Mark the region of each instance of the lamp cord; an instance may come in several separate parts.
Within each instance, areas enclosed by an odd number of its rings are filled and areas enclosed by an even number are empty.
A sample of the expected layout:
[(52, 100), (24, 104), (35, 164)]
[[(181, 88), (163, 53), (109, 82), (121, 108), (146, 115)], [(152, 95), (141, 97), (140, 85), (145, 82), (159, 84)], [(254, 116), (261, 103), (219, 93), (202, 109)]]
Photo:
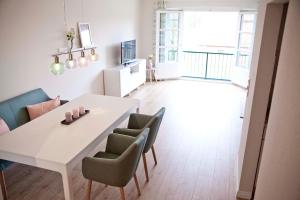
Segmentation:
[(84, 8), (84, 4), (83, 0), (81, 0), (81, 19), (83, 23), (84, 18), (84, 14), (83, 10)]
[(66, 30), (68, 30), (67, 18), (66, 13), (66, 0), (63, 0), (63, 4), (64, 14), (64, 21)]

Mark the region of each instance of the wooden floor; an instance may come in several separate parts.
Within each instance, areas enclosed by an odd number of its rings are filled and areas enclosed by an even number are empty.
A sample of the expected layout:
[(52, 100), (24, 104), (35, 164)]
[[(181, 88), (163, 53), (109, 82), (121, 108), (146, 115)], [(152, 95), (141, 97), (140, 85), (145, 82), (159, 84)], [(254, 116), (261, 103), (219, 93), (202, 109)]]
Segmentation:
[[(132, 94), (130, 98), (137, 98), (142, 100), (141, 113), (147, 113), (151, 114), (164, 105), (167, 109), (155, 146), (159, 164), (155, 168), (151, 152), (147, 155), (150, 177), (150, 182), (146, 184), (141, 161), (137, 173), (140, 184), (142, 196), (138, 197), (133, 179), (125, 188), (126, 198), (130, 200), (138, 199), (145, 200), (234, 200), (236, 188), (236, 161), (242, 122), (240, 118), (243, 108), (245, 97), (245, 91), (232, 85), (201, 81), (178, 80), (174, 81), (165, 81), (152, 84), (147, 84)], [(5, 173), (8, 188), (9, 200), (57, 200), (64, 199), (61, 178), (58, 173), (18, 164), (13, 164)], [(119, 188), (106, 187), (102, 184), (93, 184), (92, 199), (119, 199)], [(81, 175), (81, 163), (73, 172), (73, 180), (76, 199), (84, 199), (88, 182)]]

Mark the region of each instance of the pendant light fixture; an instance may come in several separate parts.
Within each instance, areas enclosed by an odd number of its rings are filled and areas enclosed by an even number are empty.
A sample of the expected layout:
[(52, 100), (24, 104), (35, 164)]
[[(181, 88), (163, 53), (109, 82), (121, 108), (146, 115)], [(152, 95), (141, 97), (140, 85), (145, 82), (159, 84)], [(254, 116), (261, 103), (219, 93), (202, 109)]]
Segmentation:
[(77, 63), (75, 58), (74, 60), (72, 53), (70, 52), (67, 59), (65, 65), (66, 63), (66, 67), (69, 69), (72, 69), (77, 67)]
[(91, 49), (91, 55), (90, 53), (89, 59), (92, 61), (97, 61), (99, 56), (98, 57), (98, 53), (97, 55), (96, 52), (94, 48)]
[(88, 64), (87, 60), (85, 56), (85, 53), (82, 49), (81, 54), (81, 55), (78, 60), (80, 68), (81, 67), (87, 67), (88, 65)]
[[(64, 73), (65, 69), (65, 67), (69, 69), (73, 69), (77, 67), (77, 66), (84, 67), (88, 67), (89, 61), (96, 61), (99, 59), (99, 55), (97, 54), (95, 49), (97, 48), (96, 46), (92, 45), (86, 47), (84, 46), (80, 48), (73, 48), (73, 41), (76, 37), (75, 36), (75, 32), (74, 28), (70, 28), (65, 34), (68, 44), (68, 49), (63, 51), (58, 50), (58, 52), (52, 55), (55, 59), (54, 64), (53, 62), (50, 66), (50, 71), (55, 75), (60, 75)], [(66, 0), (62, 0), (63, 2), (64, 16), (64, 20), (66, 29), (68, 28), (67, 24), (66, 5)], [(61, 56), (65, 56), (66, 54), (67, 58), (64, 63), (59, 62), (59, 57)], [(81, 52), (81, 56), (77, 59), (76, 59), (72, 56), (77, 52)], [(85, 51), (88, 51), (91, 50), (91, 52), (87, 59), (85, 55)], [(83, 18), (83, 8), (82, 10), (82, 20)], [(83, 0), (81, 0), (82, 4), (83, 7)]]
[(50, 66), (50, 71), (55, 75), (60, 75), (64, 73), (64, 64), (59, 62), (59, 57), (57, 56), (55, 56), (55, 59), (54, 64), (53, 62)]

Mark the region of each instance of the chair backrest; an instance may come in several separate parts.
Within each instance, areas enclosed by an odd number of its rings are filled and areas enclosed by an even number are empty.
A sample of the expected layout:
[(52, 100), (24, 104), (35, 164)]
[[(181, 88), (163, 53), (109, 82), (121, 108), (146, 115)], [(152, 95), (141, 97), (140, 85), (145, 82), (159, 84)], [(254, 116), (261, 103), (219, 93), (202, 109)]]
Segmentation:
[(46, 93), (40, 88), (33, 90), (20, 95), (2, 102), (0, 102), (0, 117), (6, 122), (10, 129), (11, 130), (12, 130), (30, 121), (30, 120), (26, 107), (28, 105), (36, 104), (45, 101), (50, 100), (50, 99)]
[(144, 148), (149, 132), (149, 128), (146, 128), (127, 149), (122, 153), (118, 159), (120, 161), (122, 168), (122, 172), (120, 177), (119, 178), (120, 184), (118, 185), (122, 185), (124, 186), (128, 183), (135, 173), (139, 163), (140, 158)]
[(147, 141), (146, 142), (144, 149), (144, 153), (148, 152), (150, 148), (151, 148), (155, 141), (161, 124), (165, 111), (165, 109), (163, 106), (158, 112), (154, 114), (152, 119), (147, 123), (146, 128), (148, 128), (150, 129)]

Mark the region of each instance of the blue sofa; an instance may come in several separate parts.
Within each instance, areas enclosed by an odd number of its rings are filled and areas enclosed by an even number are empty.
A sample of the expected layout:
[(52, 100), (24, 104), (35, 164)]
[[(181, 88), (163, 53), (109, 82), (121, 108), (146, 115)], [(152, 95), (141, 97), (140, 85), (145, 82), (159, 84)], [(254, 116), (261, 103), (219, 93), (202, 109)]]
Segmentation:
[[(7, 124), (11, 131), (12, 130), (30, 121), (29, 115), (25, 106), (39, 103), (50, 100), (52, 99), (40, 88), (37, 89), (33, 90), (20, 95), (10, 99), (0, 102), (0, 118), (2, 118)], [(2, 177), (0, 177), (4, 179), (3, 174), (3, 170), (7, 168), (11, 163), (11, 162), (3, 160), (0, 160), (0, 169)], [(61, 100), (61, 105), (69, 101), (67, 101)], [(6, 191), (1, 191), (4, 192)]]

